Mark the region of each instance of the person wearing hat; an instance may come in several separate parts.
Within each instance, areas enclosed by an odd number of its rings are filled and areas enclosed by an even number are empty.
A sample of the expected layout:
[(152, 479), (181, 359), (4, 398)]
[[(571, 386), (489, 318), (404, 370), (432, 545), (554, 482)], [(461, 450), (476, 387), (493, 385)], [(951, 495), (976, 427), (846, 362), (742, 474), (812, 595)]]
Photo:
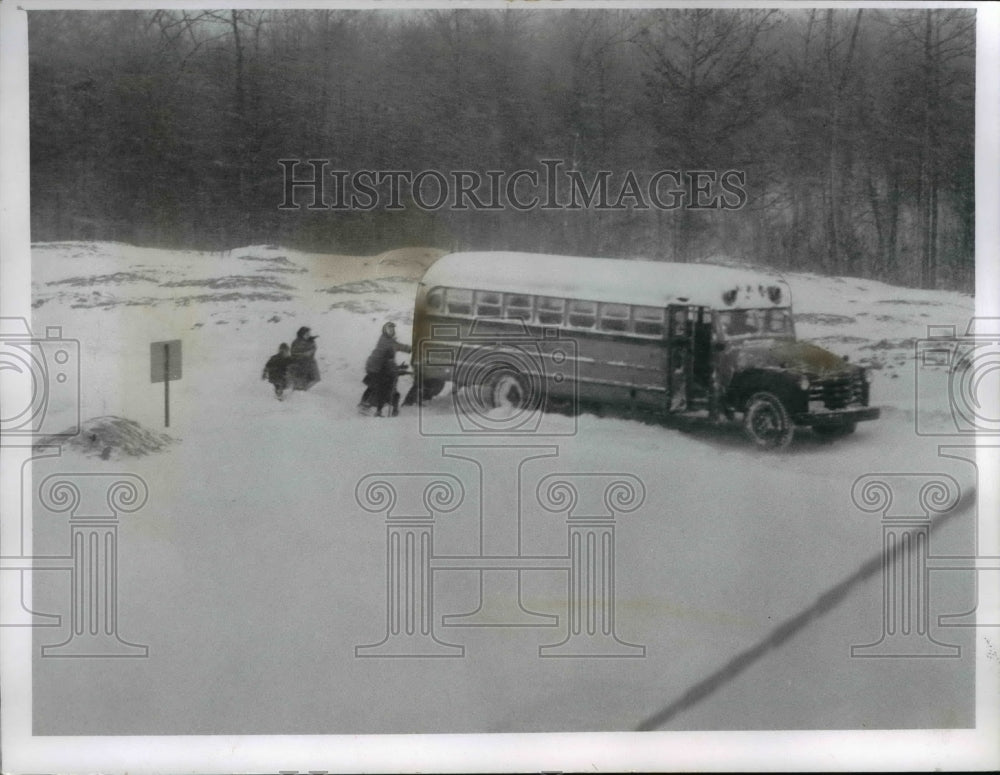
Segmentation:
[(397, 377), (406, 369), (405, 364), (401, 366), (396, 364), (395, 357), (396, 351), (411, 352), (411, 347), (395, 339), (395, 324), (391, 320), (383, 325), (379, 340), (366, 361), (365, 367), (366, 375), (363, 381), (367, 386), (359, 407), (375, 406), (375, 416), (382, 416), (382, 409), (388, 404), (392, 406), (391, 416), (397, 416), (399, 396), (395, 389)]
[(292, 386), (297, 390), (307, 390), (320, 380), (319, 369), (315, 358), (316, 348), (315, 340), (319, 337), (311, 334), (311, 328), (304, 326), (298, 330), (296, 338), (291, 344), (290, 351), (292, 362), (289, 370)]

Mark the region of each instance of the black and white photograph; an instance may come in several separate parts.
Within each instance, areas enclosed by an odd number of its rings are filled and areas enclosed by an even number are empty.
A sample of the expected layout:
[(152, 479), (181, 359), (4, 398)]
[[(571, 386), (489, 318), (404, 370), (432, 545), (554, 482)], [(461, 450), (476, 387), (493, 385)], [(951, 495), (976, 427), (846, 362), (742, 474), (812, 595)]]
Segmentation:
[(128, 773), (996, 769), (1000, 764), (1000, 220), (998, 216), (1000, 12), (983, 3), (311, 2), (21, 2), (0, 4), (0, 457), (0, 614), (3, 772)]

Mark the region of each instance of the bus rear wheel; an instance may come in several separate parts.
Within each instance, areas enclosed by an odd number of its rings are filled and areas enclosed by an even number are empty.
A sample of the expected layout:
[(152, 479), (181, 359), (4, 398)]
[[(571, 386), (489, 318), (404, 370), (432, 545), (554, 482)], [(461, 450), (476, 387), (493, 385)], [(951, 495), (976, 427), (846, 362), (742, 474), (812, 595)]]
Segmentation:
[(537, 397), (533, 396), (530, 388), (526, 380), (515, 372), (507, 371), (501, 371), (491, 376), (485, 387), (485, 398), (491, 408), (513, 414), (528, 409), (534, 408)]
[(771, 392), (760, 392), (751, 396), (746, 405), (744, 416), (744, 429), (748, 437), (756, 446), (767, 449), (780, 449), (790, 444), (794, 434), (794, 425), (787, 410), (781, 400)]

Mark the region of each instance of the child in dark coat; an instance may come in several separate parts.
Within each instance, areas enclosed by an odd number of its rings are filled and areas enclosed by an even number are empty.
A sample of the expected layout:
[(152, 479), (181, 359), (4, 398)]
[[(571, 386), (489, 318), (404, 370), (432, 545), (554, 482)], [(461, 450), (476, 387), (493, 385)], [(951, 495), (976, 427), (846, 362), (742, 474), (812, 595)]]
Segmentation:
[(270, 357), (263, 369), (262, 379), (266, 379), (274, 386), (275, 394), (278, 400), (283, 400), (285, 390), (288, 386), (288, 374), (292, 359), (290, 355), (290, 347), (283, 342), (279, 347), (278, 353)]

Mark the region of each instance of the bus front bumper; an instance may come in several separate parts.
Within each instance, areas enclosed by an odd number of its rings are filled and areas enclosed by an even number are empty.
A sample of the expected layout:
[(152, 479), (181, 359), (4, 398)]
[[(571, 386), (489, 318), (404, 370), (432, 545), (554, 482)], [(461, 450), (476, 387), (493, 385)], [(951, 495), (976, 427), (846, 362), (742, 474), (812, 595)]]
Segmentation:
[(855, 407), (836, 410), (825, 410), (817, 412), (812, 412), (801, 415), (795, 417), (795, 424), (806, 426), (831, 425), (840, 425), (848, 423), (874, 420), (880, 417), (881, 411), (880, 407)]

